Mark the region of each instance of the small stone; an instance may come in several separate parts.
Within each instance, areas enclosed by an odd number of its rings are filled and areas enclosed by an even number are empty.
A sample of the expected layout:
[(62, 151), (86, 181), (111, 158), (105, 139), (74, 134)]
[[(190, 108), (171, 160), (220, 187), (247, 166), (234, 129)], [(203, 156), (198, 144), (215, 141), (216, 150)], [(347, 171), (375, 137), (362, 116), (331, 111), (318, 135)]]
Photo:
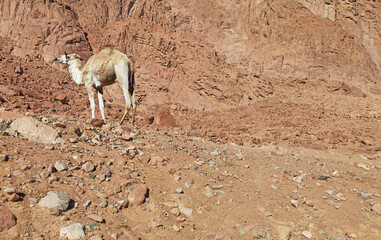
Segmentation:
[(182, 188), (180, 186), (178, 189), (177, 187), (175, 193), (182, 194), (180, 193), (184, 193)]
[(327, 180), (328, 178), (332, 178), (330, 176), (322, 175), (317, 175), (316, 178), (316, 180)]
[(87, 229), (92, 232), (96, 230), (97, 228), (98, 230), (99, 225), (100, 224), (96, 222), (96, 223), (91, 224), (87, 226), (86, 225), (86, 229)]
[(140, 223), (142, 224), (139, 224), (131, 229), (133, 231), (139, 233), (145, 233), (145, 234), (149, 233), (151, 229), (147, 224), (143, 223)]
[(177, 225), (173, 225), (172, 228), (174, 231), (179, 232), (180, 230), (180, 229)]
[(148, 191), (148, 187), (144, 184), (139, 184), (129, 193), (128, 198), (130, 205), (140, 205), (145, 202), (146, 195)]
[(9, 155), (5, 154), (0, 154), (0, 162), (5, 162), (9, 160)]
[(217, 165), (216, 162), (210, 160), (208, 163), (209, 166), (211, 167), (215, 167)]
[(134, 139), (133, 138), (129, 132), (123, 132), (121, 138), (122, 139), (126, 141), (130, 141)]
[(219, 155), (218, 151), (214, 151), (210, 153), (212, 154), (210, 155), (214, 156), (218, 156)]
[(9, 195), (14, 194), (12, 193), (16, 193), (16, 192), (15, 188), (5, 187), (3, 187), (3, 189), (4, 193), (5, 193)]
[(214, 190), (218, 190), (223, 188), (223, 185), (213, 185), (210, 187)]
[(275, 185), (271, 185), (271, 188), (275, 190), (279, 188)]
[(178, 165), (174, 163), (170, 163), (168, 164), (167, 165), (167, 166), (169, 173), (173, 174), (176, 173), (176, 172), (181, 170), (181, 167)]
[(102, 119), (92, 119), (91, 121), (91, 125), (95, 127), (99, 127), (99, 128), (103, 126), (104, 122)]
[(170, 208), (174, 208), (178, 206), (179, 205), (175, 202), (164, 202), (163, 205)]
[(89, 201), (88, 199), (83, 205), (84, 208), (87, 208), (91, 203), (90, 199)]
[(296, 209), (298, 206), (298, 200), (296, 200), (292, 199), (291, 202), (291, 203)]
[(303, 179), (303, 176), (296, 176), (298, 177), (294, 177), (293, 180), (299, 183), (301, 183)]
[(303, 231), (302, 234), (303, 236), (309, 239), (312, 238), (312, 235), (310, 231)]
[(37, 199), (33, 198), (29, 198), (29, 206), (31, 207), (35, 207), (33, 206), (37, 205), (38, 202)]
[(46, 196), (40, 200), (39, 205), (43, 207), (53, 208), (57, 208), (60, 211), (65, 211), (68, 209), (70, 201), (70, 197), (66, 192), (58, 191), (49, 191)]
[(242, 153), (240, 152), (236, 154), (236, 157), (240, 160), (242, 160), (244, 157)]
[(354, 233), (350, 233), (352, 234), (348, 234), (348, 238), (349, 237), (352, 239), (356, 239), (357, 237), (358, 236)]
[(314, 207), (315, 205), (315, 203), (313, 201), (309, 200), (307, 200), (306, 203), (306, 205), (310, 207)]
[(95, 235), (89, 238), (89, 240), (103, 240), (102, 236), (98, 234), (99, 235)]
[(358, 165), (357, 163), (357, 167), (364, 169), (368, 171), (370, 171), (370, 169), (367, 165), (363, 163), (359, 163)]
[(331, 190), (326, 190), (325, 192), (330, 195), (331, 195), (331, 196), (335, 194), (335, 191)]
[(267, 238), (268, 233), (267, 232), (264, 228), (258, 228), (257, 231), (257, 235), (262, 238)]
[(55, 169), (59, 172), (63, 171), (68, 169), (68, 168), (65, 163), (60, 160), (56, 161), (56, 162), (54, 166)]
[(179, 203), (178, 206), (181, 213), (188, 217), (191, 217), (193, 213), (193, 210), (190, 208), (185, 207), (183, 204)]
[(171, 213), (175, 215), (179, 215), (179, 213), (180, 213), (178, 208), (172, 208), (174, 209), (170, 210)]
[(52, 208), (49, 210), (49, 214), (56, 216), (59, 216), (60, 215), (60, 211), (56, 208)]
[(150, 156), (146, 155), (143, 155), (139, 157), (139, 159), (141, 162), (146, 164), (150, 162)]
[(209, 197), (212, 197), (213, 195), (209, 186), (207, 186), (206, 185), (204, 194)]
[(60, 236), (62, 237), (66, 237), (69, 239), (77, 239), (84, 238), (85, 236), (84, 227), (82, 224), (78, 223), (74, 223), (74, 224), (64, 227), (60, 229)]
[(268, 217), (272, 216), (272, 213), (270, 212), (264, 212), (264, 214), (267, 218)]
[(104, 220), (101, 216), (94, 214), (91, 214), (87, 215), (88, 218), (94, 221), (102, 223)]
[(17, 170), (13, 172), (13, 175), (16, 177), (22, 178), (26, 178), (27, 176), (23, 171)]
[(47, 179), (47, 180), (49, 184), (51, 184), (57, 181), (59, 181), (60, 178), (57, 176), (52, 176)]
[(361, 192), (360, 194), (361, 196), (364, 200), (371, 199), (372, 198), (372, 194), (365, 192)]
[(103, 208), (107, 207), (108, 203), (108, 202), (105, 198), (102, 202), (102, 203), (99, 204), (99, 207)]
[(16, 193), (14, 193), (10, 195), (8, 199), (8, 201), (13, 202), (15, 202), (19, 200), (20, 198), (20, 196)]
[(91, 172), (95, 169), (95, 165), (90, 161), (87, 161), (82, 167), (82, 169), (86, 172)]
[(377, 203), (373, 205), (371, 209), (373, 210), (371, 211), (373, 211), (379, 215), (381, 215), (381, 204), (379, 203)]
[(17, 224), (17, 218), (11, 212), (7, 211), (4, 209), (0, 209), (0, 232), (5, 231), (11, 228)]

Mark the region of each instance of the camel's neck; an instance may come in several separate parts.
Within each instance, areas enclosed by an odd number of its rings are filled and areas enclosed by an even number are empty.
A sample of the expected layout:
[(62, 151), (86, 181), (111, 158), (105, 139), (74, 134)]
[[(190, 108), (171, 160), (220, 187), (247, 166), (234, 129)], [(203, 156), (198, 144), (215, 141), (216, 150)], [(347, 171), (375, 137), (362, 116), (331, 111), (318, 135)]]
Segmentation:
[(69, 68), (69, 72), (72, 76), (75, 83), (79, 85), (84, 84), (82, 76), (82, 70), (81, 72), (80, 68), (82, 64), (80, 60), (76, 60), (75, 62), (70, 64), (68, 70)]

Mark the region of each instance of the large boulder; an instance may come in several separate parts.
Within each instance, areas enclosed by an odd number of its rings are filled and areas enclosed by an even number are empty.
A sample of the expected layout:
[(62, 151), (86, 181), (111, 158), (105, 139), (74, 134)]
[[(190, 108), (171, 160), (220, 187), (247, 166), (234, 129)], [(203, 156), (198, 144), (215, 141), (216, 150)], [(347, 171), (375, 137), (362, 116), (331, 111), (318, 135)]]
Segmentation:
[(154, 115), (154, 123), (159, 126), (168, 127), (175, 127), (177, 126), (176, 122), (174, 118), (171, 114), (169, 110), (169, 109), (162, 105), (158, 105), (155, 110)]
[(59, 137), (59, 135), (57, 131), (51, 127), (46, 125), (39, 121), (31, 117), (23, 117), (25, 118), (20, 118), (15, 120), (10, 126), (10, 130), (12, 130), (16, 131), (28, 139), (37, 142), (49, 144), (64, 143), (63, 139)]

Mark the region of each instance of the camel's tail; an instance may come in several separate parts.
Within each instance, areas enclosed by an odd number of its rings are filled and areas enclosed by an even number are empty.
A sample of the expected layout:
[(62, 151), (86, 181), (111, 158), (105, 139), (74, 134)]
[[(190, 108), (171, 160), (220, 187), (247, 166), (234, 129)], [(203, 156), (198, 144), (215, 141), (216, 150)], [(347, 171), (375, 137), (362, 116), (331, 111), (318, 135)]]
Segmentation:
[(130, 95), (133, 95), (135, 90), (135, 82), (134, 71), (131, 69), (129, 72), (129, 91)]

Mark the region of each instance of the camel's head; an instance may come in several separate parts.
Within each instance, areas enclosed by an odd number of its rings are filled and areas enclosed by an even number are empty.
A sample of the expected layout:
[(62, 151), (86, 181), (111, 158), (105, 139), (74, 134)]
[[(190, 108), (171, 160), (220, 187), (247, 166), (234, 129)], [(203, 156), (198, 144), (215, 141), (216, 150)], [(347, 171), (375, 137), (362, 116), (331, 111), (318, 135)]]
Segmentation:
[(60, 56), (61, 57), (56, 58), (55, 60), (62, 63), (70, 65), (75, 62), (79, 60), (80, 61), (81, 61), (81, 57), (78, 55), (74, 53), (68, 55), (65, 51), (65, 54)]

